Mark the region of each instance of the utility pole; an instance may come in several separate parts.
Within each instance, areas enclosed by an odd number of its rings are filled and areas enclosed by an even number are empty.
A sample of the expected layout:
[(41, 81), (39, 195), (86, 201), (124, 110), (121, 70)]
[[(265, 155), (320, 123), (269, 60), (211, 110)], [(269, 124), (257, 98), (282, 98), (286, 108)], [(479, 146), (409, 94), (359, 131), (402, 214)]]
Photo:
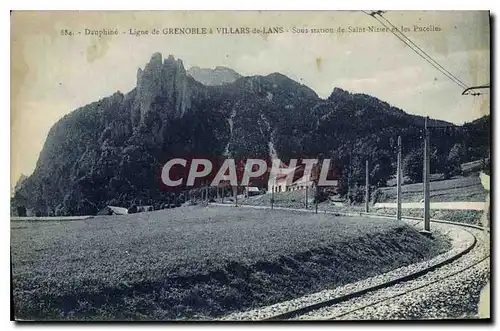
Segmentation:
[(206, 204), (208, 204), (209, 200), (209, 188), (208, 184), (205, 188), (205, 192), (206, 192), (205, 196), (206, 200)]
[(369, 164), (368, 160), (366, 160), (365, 165), (365, 212), (368, 213), (369, 211)]
[(423, 176), (424, 183), (423, 187), (424, 191), (424, 231), (429, 232), (430, 230), (430, 169), (430, 137), (429, 132), (428, 121), (429, 117), (425, 117), (425, 129), (424, 152), (424, 163), (423, 167), (424, 171)]
[(352, 153), (352, 145), (351, 145), (349, 157), (349, 162), (348, 179), (348, 198), (350, 204), (352, 202), (351, 195), (351, 175)]
[(273, 209), (274, 203), (274, 192), (275, 188), (273, 184), (272, 188), (271, 197), (271, 209)]
[(233, 188), (234, 193), (235, 205), (237, 208), (238, 204), (238, 198), (237, 200), (238, 191), (237, 193), (238, 188), (237, 186)]
[(315, 191), (316, 189), (315, 198), (315, 212), (317, 215), (318, 211), (319, 195), (319, 187), (316, 182), (316, 184)]
[(305, 198), (305, 209), (308, 209), (308, 187), (306, 183)]
[(401, 202), (402, 196), (401, 196), (402, 174), (402, 143), (401, 136), (398, 136), (398, 144), (397, 165), (397, 220), (401, 220), (401, 216), (402, 212), (401, 207)]
[(318, 157), (318, 162), (316, 165), (315, 170), (314, 177), (312, 181), (315, 187), (315, 212), (317, 215), (318, 211), (318, 207), (320, 195), (321, 191), (320, 192), (319, 182), (320, 174), (322, 170), (324, 158), (323, 154), (321, 152)]

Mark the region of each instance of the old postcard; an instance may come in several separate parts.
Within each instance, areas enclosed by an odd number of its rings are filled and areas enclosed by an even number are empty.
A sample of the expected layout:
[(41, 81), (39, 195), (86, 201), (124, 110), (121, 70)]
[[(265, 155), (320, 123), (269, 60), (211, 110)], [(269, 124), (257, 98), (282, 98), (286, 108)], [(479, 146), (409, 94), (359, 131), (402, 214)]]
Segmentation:
[(13, 319), (20, 321), (149, 321), (265, 321), (473, 319), (477, 321), (490, 320), (490, 13), (486, 11), (351, 11), (96, 11), (90, 12), (12, 11), (11, 16), (11, 264)]

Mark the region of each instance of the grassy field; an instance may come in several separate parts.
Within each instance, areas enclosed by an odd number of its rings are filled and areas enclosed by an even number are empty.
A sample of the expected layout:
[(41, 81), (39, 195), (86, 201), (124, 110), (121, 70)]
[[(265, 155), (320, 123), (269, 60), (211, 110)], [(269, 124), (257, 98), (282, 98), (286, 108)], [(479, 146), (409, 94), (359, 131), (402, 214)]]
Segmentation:
[[(430, 215), (431, 219), (445, 220), (448, 221), (464, 223), (478, 225), (483, 226), (481, 218), (484, 212), (475, 210), (431, 210)], [(402, 209), (402, 215), (407, 216), (423, 218), (424, 214), (423, 209)], [(378, 214), (390, 215), (395, 216), (396, 214), (396, 209), (392, 208), (382, 208), (376, 210), (377, 215)]]
[[(305, 208), (305, 190), (295, 190), (297, 191), (279, 192), (274, 193), (274, 202), (275, 206), (285, 207), (300, 208)], [(238, 203), (252, 205), (266, 206), (270, 206), (271, 202), (270, 201), (272, 194), (264, 194), (262, 195), (253, 196), (246, 198), (239, 198)], [(308, 203), (310, 207), (313, 202), (313, 194), (310, 189), (308, 192)]]
[[(430, 183), (430, 198), (431, 202), (469, 201), (476, 202), (484, 202), (488, 193), (483, 187), (479, 176), (476, 174), (469, 177), (463, 177), (447, 180), (435, 181)], [(484, 211), (474, 210), (431, 210), (431, 218), (471, 224), (479, 224)], [(402, 202), (418, 202), (423, 199), (422, 182), (415, 184), (402, 185)], [(376, 202), (397, 202), (396, 187), (380, 188), (373, 196)], [(403, 216), (423, 217), (423, 209), (402, 209)], [(377, 213), (392, 215), (396, 215), (396, 209), (378, 209)], [(475, 163), (470, 163), (474, 166)]]
[[(484, 202), (486, 198), (487, 192), (482, 186), (479, 176), (462, 177), (448, 180), (434, 181), (430, 183), (430, 196), (431, 202), (469, 201), (475, 201)], [(419, 202), (423, 197), (423, 190), (422, 183), (418, 183), (414, 184), (407, 184), (402, 186), (402, 202)], [(378, 188), (379, 193), (375, 193), (374, 200), (373, 202), (396, 202), (396, 187)]]
[(273, 210), (250, 210), (242, 208), (192, 206), (131, 215), (115, 216), (103, 216), (81, 221), (11, 222), (11, 250), (15, 317), (25, 319), (69, 319), (124, 320), (131, 319), (152, 320), (213, 318), (234, 311), (254, 308), (358, 280), (431, 257), (447, 249), (450, 244), (443, 238), (430, 239), (403, 224), (391, 220), (333, 216), (324, 214), (308, 214)]

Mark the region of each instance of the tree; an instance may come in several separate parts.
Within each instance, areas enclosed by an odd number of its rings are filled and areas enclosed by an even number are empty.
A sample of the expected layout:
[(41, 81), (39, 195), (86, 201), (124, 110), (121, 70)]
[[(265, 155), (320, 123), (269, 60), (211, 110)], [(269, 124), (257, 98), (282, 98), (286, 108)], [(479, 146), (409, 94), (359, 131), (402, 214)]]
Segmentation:
[(459, 175), (461, 172), (461, 165), (464, 155), (464, 149), (462, 145), (457, 143), (451, 148), (446, 160), (444, 168), (444, 174), (447, 179), (453, 176)]
[(370, 181), (372, 185), (376, 185), (377, 187), (386, 186), (387, 182), (391, 175), (393, 175), (395, 169), (394, 169), (390, 155), (386, 151), (380, 150), (374, 156), (372, 163), (372, 168), (370, 172)]
[(404, 157), (402, 168), (403, 168), (403, 174), (409, 177), (410, 181), (414, 183), (418, 182), (422, 182), (423, 178), (423, 151), (419, 149), (413, 149), (409, 154)]
[(446, 161), (446, 152), (441, 152), (437, 149), (439, 148), (434, 147), (431, 152), (430, 157), (430, 172), (435, 174), (436, 173), (445, 173)]

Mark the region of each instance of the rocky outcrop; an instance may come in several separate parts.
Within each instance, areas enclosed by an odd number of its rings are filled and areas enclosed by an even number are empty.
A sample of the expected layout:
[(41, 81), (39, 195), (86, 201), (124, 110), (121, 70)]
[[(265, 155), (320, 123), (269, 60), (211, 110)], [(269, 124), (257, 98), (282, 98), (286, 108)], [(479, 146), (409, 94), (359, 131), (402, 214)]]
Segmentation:
[(162, 112), (171, 117), (177, 118), (181, 117), (192, 108), (192, 98), (197, 94), (192, 92), (195, 85), (187, 74), (181, 59), (176, 59), (171, 55), (163, 61), (161, 53), (154, 53), (150, 61), (143, 70), (139, 69), (137, 76), (137, 85), (136, 102), (138, 106), (140, 117), (139, 124), (144, 124), (145, 119), (147, 119), (150, 112)]

